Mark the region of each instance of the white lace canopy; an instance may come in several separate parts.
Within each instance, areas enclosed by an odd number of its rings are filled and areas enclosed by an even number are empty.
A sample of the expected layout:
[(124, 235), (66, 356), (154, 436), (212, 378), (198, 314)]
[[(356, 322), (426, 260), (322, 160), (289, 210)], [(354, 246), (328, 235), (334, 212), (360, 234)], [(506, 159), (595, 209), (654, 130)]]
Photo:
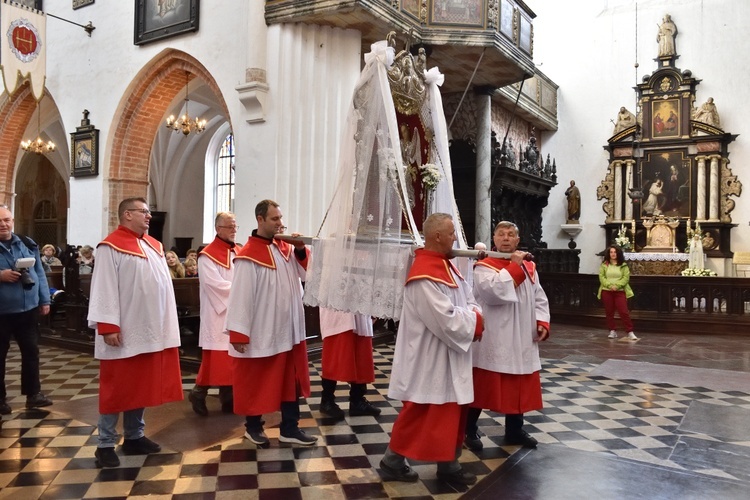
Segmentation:
[[(365, 66), (356, 85), (347, 120), (347, 127), (340, 154), (337, 186), (327, 215), (313, 244), (312, 264), (305, 287), (305, 304), (378, 317), (399, 319), (401, 310), (405, 278), (410, 265), (413, 248), (423, 244), (422, 236), (417, 231), (409, 200), (409, 179), (404, 166), (396, 113), (387, 73), (394, 61), (395, 51), (385, 40), (372, 45), (369, 53), (365, 55)], [(422, 122), (434, 138), (429, 144), (428, 160), (440, 171), (440, 181), (428, 199), (427, 213), (444, 212), (453, 215), (457, 230), (459, 248), (467, 248), (455, 203), (448, 148), (447, 130), (439, 88), (444, 77), (435, 67), (425, 72), (426, 96), (420, 114)]]

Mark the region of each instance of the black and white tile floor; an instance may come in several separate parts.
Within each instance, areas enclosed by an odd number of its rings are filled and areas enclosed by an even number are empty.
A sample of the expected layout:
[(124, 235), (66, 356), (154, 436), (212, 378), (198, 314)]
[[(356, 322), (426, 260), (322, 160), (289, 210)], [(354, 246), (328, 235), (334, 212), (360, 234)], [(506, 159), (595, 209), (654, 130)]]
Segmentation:
[[(376, 349), (376, 383), (368, 398), (383, 411), (379, 417), (347, 417), (345, 422), (332, 422), (318, 412), (320, 382), (319, 363), (311, 363), (312, 396), (302, 406), (301, 426), (310, 433), (320, 436), (317, 448), (301, 448), (278, 445), (278, 427), (266, 429), (273, 445), (268, 449), (259, 449), (241, 437), (241, 418), (236, 420), (237, 431), (233, 437), (199, 449), (178, 451), (167, 449), (152, 456), (121, 456), (122, 466), (115, 469), (96, 469), (93, 456), (96, 445), (96, 426), (57, 411), (55, 406), (37, 410), (23, 410), (24, 397), (20, 396), (20, 354), (12, 347), (6, 377), (12, 414), (3, 417), (0, 429), (0, 498), (46, 499), (89, 498), (208, 499), (237, 498), (324, 499), (345, 498), (458, 498), (469, 489), (442, 484), (435, 477), (435, 464), (416, 464), (421, 480), (414, 484), (382, 482), (377, 466), (389, 440), (389, 434), (401, 404), (385, 398), (393, 351), (390, 345)], [(750, 482), (750, 438), (745, 433), (707, 432), (698, 415), (695, 426), (685, 425), (688, 413), (725, 407), (742, 420), (750, 411), (750, 393), (717, 390), (592, 375), (598, 363), (545, 358), (543, 370), (544, 410), (526, 415), (528, 431), (538, 439), (541, 447), (563, 446), (579, 451), (604, 453), (632, 461), (724, 479)], [(98, 362), (85, 355), (42, 346), (42, 387), (57, 404), (96, 405)], [(485, 412), (480, 420), (484, 449), (476, 454), (465, 449), (461, 461), (482, 480), (519, 452), (519, 447), (503, 445), (502, 415)], [(184, 388), (193, 387), (194, 375), (184, 374)], [(185, 401), (183, 407), (190, 423), (189, 403)], [(613, 345), (597, 338), (604, 347)], [(186, 432), (184, 426), (172, 432)], [(341, 385), (338, 394), (346, 394)]]

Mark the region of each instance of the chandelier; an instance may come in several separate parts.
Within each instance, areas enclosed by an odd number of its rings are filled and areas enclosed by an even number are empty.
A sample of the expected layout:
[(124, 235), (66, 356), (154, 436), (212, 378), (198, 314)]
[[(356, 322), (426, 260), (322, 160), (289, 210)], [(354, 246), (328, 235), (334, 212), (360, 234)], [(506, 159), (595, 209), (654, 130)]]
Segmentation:
[(191, 118), (188, 113), (188, 107), (189, 101), (188, 94), (189, 72), (185, 71), (186, 78), (185, 107), (185, 111), (179, 119), (176, 119), (174, 115), (169, 116), (166, 121), (166, 127), (177, 132), (181, 132), (186, 136), (193, 132), (200, 133), (204, 131), (206, 126), (207, 121), (197, 117)]
[(41, 112), (41, 99), (38, 103), (37, 116), (37, 138), (34, 140), (26, 140), (21, 142), (21, 148), (25, 151), (37, 154), (43, 154), (55, 151), (56, 146), (50, 139), (46, 144), (40, 135), (41, 126), (40, 128)]

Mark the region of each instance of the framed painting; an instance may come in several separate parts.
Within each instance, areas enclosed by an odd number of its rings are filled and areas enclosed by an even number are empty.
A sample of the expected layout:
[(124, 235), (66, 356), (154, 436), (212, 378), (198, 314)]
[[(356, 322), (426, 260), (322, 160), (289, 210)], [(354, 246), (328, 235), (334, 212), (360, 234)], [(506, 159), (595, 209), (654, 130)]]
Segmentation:
[(662, 215), (669, 217), (691, 218), (692, 196), (692, 159), (686, 156), (686, 150), (657, 152), (648, 152), (641, 165), (641, 185), (643, 189), (644, 196), (641, 206), (641, 218)]
[(134, 45), (140, 45), (184, 33), (197, 31), (199, 27), (199, 0), (135, 0), (135, 16)]
[(98, 175), (98, 148), (99, 130), (92, 127), (88, 130), (79, 130), (71, 134), (71, 175), (74, 177), (81, 177), (94, 176)]
[(652, 121), (651, 128), (653, 138), (679, 137), (681, 128), (680, 125), (680, 116), (679, 99), (668, 99), (666, 100), (651, 101), (651, 113)]
[(39, 10), (43, 10), (43, 0), (12, 0), (15, 1), (15, 2), (27, 7)]

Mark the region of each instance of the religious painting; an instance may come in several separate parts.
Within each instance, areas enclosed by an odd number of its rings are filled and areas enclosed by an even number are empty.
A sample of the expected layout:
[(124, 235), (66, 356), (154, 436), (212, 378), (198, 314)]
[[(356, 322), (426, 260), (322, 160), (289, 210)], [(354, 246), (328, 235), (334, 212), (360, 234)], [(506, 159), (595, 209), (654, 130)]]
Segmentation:
[(402, 10), (412, 15), (418, 19), (420, 18), (420, 6), (421, 0), (402, 0)]
[(500, 18), (499, 25), (501, 34), (502, 32), (507, 37), (512, 40), (514, 39), (513, 28), (513, 19), (515, 11), (514, 5), (508, 0), (501, 0), (500, 5)]
[(651, 101), (652, 133), (653, 138), (679, 137), (680, 133), (680, 118), (679, 99), (670, 99), (666, 100)]
[(692, 162), (691, 158), (685, 156), (686, 151), (658, 152), (648, 152), (641, 165), (641, 185), (643, 189), (644, 196), (641, 203), (641, 218), (663, 215), (668, 217), (691, 218), (692, 183), (691, 168)]
[(450, 24), (455, 24), (484, 27), (483, 17), (484, 19), (484, 0), (433, 0), (432, 7), (431, 19), (433, 23)]
[(71, 133), (71, 175), (74, 177), (81, 177), (94, 176), (98, 175), (98, 152), (99, 130), (92, 125), (88, 119), (89, 112), (85, 110), (81, 126), (77, 127), (76, 132)]
[(199, 0), (135, 0), (135, 19), (134, 44), (140, 45), (184, 33), (197, 31), (199, 26)]

